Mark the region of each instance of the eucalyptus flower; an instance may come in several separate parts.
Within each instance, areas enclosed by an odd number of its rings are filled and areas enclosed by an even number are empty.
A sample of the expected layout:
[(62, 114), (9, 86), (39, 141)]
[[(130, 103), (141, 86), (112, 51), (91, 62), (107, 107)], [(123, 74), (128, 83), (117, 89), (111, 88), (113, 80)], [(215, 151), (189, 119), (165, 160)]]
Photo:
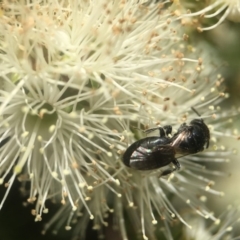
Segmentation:
[(193, 215), (188, 214), (189, 223), (190, 221), (194, 227), (192, 228), (194, 229), (185, 228), (184, 231), (184, 239), (189, 240), (200, 240), (204, 239), (209, 240), (216, 240), (223, 239), (227, 240), (234, 239), (240, 239), (240, 237), (237, 232), (240, 221), (239, 206), (231, 205), (230, 204), (227, 208), (214, 223), (210, 223)]
[[(80, 232), (83, 236), (88, 222), (93, 220), (93, 228), (99, 230), (107, 224), (106, 218), (108, 214), (112, 213), (123, 239), (128, 239), (125, 222), (124, 212), (127, 211), (129, 218), (144, 239), (154, 239), (154, 229), (161, 222), (174, 221), (178, 219), (187, 226), (191, 227), (181, 216), (177, 208), (180, 203), (189, 207), (205, 218), (216, 219), (212, 213), (205, 205), (209, 194), (223, 196), (222, 192), (214, 189), (212, 175), (223, 175), (217, 171), (220, 162), (226, 162), (231, 150), (221, 144), (221, 137), (226, 137), (222, 119), (234, 112), (222, 113), (220, 104), (227, 96), (223, 91), (223, 78), (219, 73), (219, 63), (212, 60), (207, 46), (196, 47), (189, 42), (182, 26), (177, 23), (177, 16), (162, 3), (151, 4), (145, 1), (130, 0), (126, 1), (85, 0), (53, 1), (45, 1), (3, 1), (0, 19), (0, 114), (1, 118), (0, 127), (0, 183), (7, 187), (6, 193), (1, 202), (2, 207), (16, 178), (23, 183), (22, 191), (28, 195), (28, 202), (34, 204), (33, 214), (36, 222), (42, 220), (42, 214), (48, 212), (46, 200), (50, 199), (63, 204), (63, 209), (49, 224), (45, 230), (54, 222), (59, 221), (58, 225), (65, 224), (67, 229), (71, 229), (71, 216), (78, 214), (82, 216)], [(209, 127), (211, 134), (210, 148), (202, 153), (181, 158), (181, 171), (173, 173), (166, 177), (161, 177), (162, 168), (154, 171), (139, 171), (125, 167), (121, 159), (122, 154), (131, 143), (145, 136), (142, 130), (158, 126), (172, 125), (175, 132), (182, 123), (199, 117), (190, 109), (194, 106)], [(70, 215), (69, 220), (59, 216), (65, 208)], [(216, 168), (206, 170), (203, 165), (207, 163), (213, 162)], [(170, 230), (166, 227), (166, 236), (171, 239)]]
[(184, 18), (193, 17), (197, 16), (207, 18), (207, 19), (214, 18), (218, 18), (217, 23), (213, 24), (208, 27), (198, 27), (199, 32), (200, 31), (205, 31), (210, 30), (215, 28), (225, 21), (226, 19), (230, 20), (234, 22), (240, 22), (240, 1), (238, 0), (211, 0), (209, 1), (205, 1), (208, 3), (204, 4), (203, 2), (192, 2), (194, 1), (187, 2), (186, 0), (186, 7), (194, 8), (195, 9), (199, 7), (202, 9), (198, 10), (194, 10), (190, 13), (188, 13), (180, 15), (180, 18)]

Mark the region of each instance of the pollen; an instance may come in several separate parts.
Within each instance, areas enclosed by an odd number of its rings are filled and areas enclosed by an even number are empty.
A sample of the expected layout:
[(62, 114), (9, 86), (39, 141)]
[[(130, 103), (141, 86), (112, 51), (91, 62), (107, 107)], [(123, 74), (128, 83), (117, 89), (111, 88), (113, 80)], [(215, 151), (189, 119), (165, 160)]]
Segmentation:
[(49, 132), (52, 133), (55, 131), (56, 126), (55, 125), (51, 125), (49, 128)]
[(13, 174), (18, 174), (22, 172), (22, 166), (18, 165), (17, 164), (14, 168), (13, 172), (15, 173)]
[(70, 230), (73, 228), (70, 226), (65, 226), (65, 230), (69, 231)]
[(59, 173), (55, 172), (50, 173), (52, 174), (53, 178), (58, 178), (58, 174)]

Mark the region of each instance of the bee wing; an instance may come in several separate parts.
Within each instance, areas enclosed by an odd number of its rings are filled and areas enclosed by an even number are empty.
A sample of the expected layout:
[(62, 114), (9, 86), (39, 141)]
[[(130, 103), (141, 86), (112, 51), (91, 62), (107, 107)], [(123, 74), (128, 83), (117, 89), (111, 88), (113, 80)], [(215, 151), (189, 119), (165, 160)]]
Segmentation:
[(155, 147), (152, 151), (152, 155), (154, 156), (161, 155), (161, 157), (168, 156), (168, 157), (170, 156), (174, 156), (175, 154), (175, 150), (173, 146), (169, 144), (165, 144), (167, 145), (160, 145)]
[(131, 160), (141, 160), (148, 159), (148, 158), (157, 154), (161, 153), (162, 156), (171, 154), (172, 153), (174, 154), (175, 152), (173, 146), (172, 146), (168, 144), (164, 145), (160, 145), (156, 146), (155, 147), (151, 149), (147, 149), (142, 147), (140, 147), (134, 151), (136, 153), (131, 156)]
[(152, 154), (152, 150), (151, 149), (147, 149), (143, 147), (139, 147), (139, 148), (135, 150), (131, 157), (131, 160), (143, 160), (145, 159)]
[(167, 165), (172, 162), (175, 158), (175, 151), (174, 147), (168, 144), (164, 145), (158, 145), (148, 149), (141, 147), (135, 150), (130, 159), (130, 167), (133, 168), (140, 170), (147, 170), (156, 169)]

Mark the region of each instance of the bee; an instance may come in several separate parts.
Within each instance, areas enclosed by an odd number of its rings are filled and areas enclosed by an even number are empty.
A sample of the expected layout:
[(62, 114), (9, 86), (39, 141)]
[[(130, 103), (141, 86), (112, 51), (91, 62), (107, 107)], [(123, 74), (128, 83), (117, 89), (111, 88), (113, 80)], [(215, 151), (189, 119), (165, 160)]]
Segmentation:
[[(194, 154), (204, 150), (204, 148), (209, 148), (210, 133), (209, 129), (203, 120), (198, 112), (192, 107), (192, 110), (201, 118), (197, 119), (193, 119), (189, 124), (185, 123), (181, 124), (176, 133), (171, 137), (168, 136), (172, 133), (172, 126), (168, 125), (163, 127), (159, 127), (159, 136), (146, 137), (135, 142), (129, 146), (123, 155), (122, 160), (125, 165), (131, 168), (138, 170), (150, 170), (157, 169), (163, 167), (171, 163), (176, 167), (173, 169), (164, 171), (162, 175), (166, 175), (172, 172), (172, 171), (179, 170), (181, 166), (179, 162), (176, 157), (176, 155), (185, 156), (185, 155)], [(146, 131), (146, 132), (150, 132), (156, 130), (156, 128), (153, 128)]]

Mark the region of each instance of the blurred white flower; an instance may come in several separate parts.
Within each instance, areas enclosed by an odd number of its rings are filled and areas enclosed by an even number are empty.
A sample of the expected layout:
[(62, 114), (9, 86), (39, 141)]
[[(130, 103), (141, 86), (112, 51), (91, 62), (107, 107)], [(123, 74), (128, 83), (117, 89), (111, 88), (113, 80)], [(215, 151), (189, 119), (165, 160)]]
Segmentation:
[(223, 212), (219, 218), (214, 223), (210, 223), (205, 220), (202, 217), (201, 219), (195, 216), (190, 214), (186, 214), (189, 222), (192, 224), (193, 228), (191, 229), (185, 227), (184, 232), (184, 239), (189, 240), (203, 240), (201, 239), (210, 240), (218, 240), (222, 239), (227, 240), (240, 239), (240, 236), (237, 236), (237, 231), (239, 226), (240, 220), (239, 206), (234, 206), (229, 205), (226, 211)]
[[(211, 175), (221, 175), (217, 170), (219, 162), (225, 162), (230, 152), (218, 139), (224, 136), (221, 119), (223, 114), (219, 104), (226, 95), (222, 91), (222, 76), (217, 74), (219, 65), (213, 61), (206, 46), (196, 49), (187, 42), (188, 37), (174, 21), (176, 17), (162, 4), (148, 4), (144, 1), (131, 0), (127, 1), (107, 1), (103, 0), (81, 1), (37, 1), (3, 2), (0, 18), (0, 80), (1, 84), (0, 107), (0, 138), (1, 142), (0, 155), (0, 183), (5, 183), (7, 190), (0, 207), (4, 204), (12, 185), (16, 178), (23, 183), (22, 191), (29, 195), (28, 202), (35, 203), (34, 215), (36, 221), (40, 221), (43, 213), (47, 213), (46, 200), (51, 198), (64, 204), (68, 203), (73, 214), (81, 212), (82, 218), (80, 231), (83, 236), (89, 219), (93, 220), (94, 229), (98, 229), (107, 224), (105, 217), (112, 212), (124, 240), (127, 236), (124, 220), (124, 209), (129, 213), (129, 217), (144, 239), (154, 239), (154, 225), (163, 220), (173, 221), (177, 218), (182, 222), (189, 225), (181, 216), (176, 208), (181, 203), (196, 210), (199, 215), (215, 220), (213, 214), (204, 206), (209, 192), (222, 197), (222, 193), (211, 188), (215, 184), (211, 179)], [(133, 127), (144, 129), (155, 126), (173, 125), (175, 132), (181, 123), (190, 121), (199, 117), (190, 109), (193, 105), (200, 112), (211, 132), (211, 142), (209, 150), (195, 156), (188, 156), (181, 159), (182, 170), (164, 178), (159, 178), (162, 169), (149, 172), (142, 172), (127, 168), (122, 164), (121, 155), (130, 144), (145, 135)], [(66, 212), (62, 218), (61, 212), (48, 224), (51, 225), (55, 220), (65, 224)], [(216, 168), (207, 170), (201, 165), (205, 162), (214, 162)], [(70, 229), (71, 215), (65, 229)], [(166, 231), (167, 238), (171, 240), (171, 232)], [(26, 181), (30, 182), (30, 191), (25, 185)], [(171, 200), (168, 194), (174, 195)], [(68, 208), (67, 204), (61, 211)]]
[[(193, 17), (197, 16), (207, 18), (213, 18), (217, 17), (219, 18), (216, 23), (208, 27), (198, 27), (199, 32), (200, 31), (204, 31), (213, 29), (221, 24), (226, 19), (230, 20), (234, 22), (240, 22), (240, 1), (238, 0), (210, 0), (212, 1), (207, 1), (207, 6), (202, 8), (203, 9), (196, 11), (191, 12), (193, 13), (187, 13), (180, 16), (180, 18), (184, 18)], [(186, 7), (188, 7), (188, 5), (192, 8), (198, 7), (198, 5), (200, 6), (205, 3), (201, 2), (198, 3), (194, 2), (189, 1), (191, 2), (186, 2)]]

